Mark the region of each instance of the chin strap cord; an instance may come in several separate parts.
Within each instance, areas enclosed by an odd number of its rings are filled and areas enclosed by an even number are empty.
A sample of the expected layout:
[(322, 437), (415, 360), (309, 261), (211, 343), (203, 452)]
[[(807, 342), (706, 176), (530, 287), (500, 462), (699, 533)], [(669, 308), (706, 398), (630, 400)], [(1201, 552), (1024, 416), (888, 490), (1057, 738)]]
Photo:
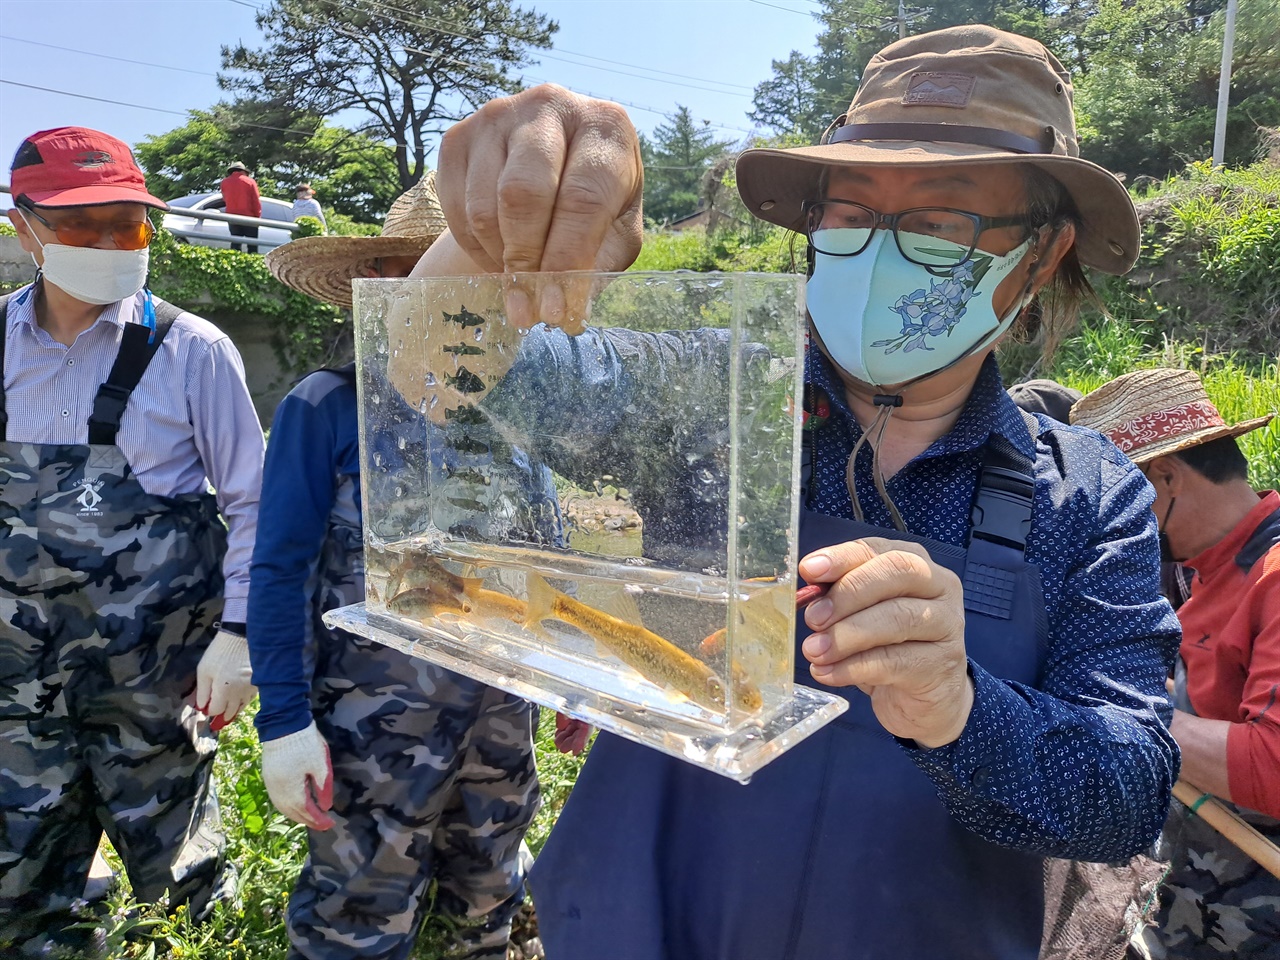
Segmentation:
[(846, 481), (850, 494), (855, 520), (864, 523), (864, 514), (856, 488), (855, 465), (863, 444), (869, 444), (873, 453), (872, 472), (877, 493), (889, 512), (895, 529), (906, 533), (905, 523), (887, 491), (880, 463), (880, 449), (887, 426), (894, 410), (903, 404), (902, 395), (876, 395), (873, 400), (878, 409), (875, 417), (859, 439), (849, 458), (846, 471)]

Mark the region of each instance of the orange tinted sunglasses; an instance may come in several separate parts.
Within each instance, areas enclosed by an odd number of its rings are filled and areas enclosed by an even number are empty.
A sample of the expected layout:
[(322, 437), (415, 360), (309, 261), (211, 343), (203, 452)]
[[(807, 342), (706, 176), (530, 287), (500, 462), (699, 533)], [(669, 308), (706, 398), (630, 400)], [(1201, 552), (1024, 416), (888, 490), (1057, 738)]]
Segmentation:
[(104, 233), (109, 232), (118, 249), (125, 250), (137, 250), (147, 247), (156, 232), (149, 220), (137, 221), (120, 221), (105, 224), (82, 220), (68, 220), (55, 225), (42, 217), (31, 207), (24, 205), (22, 209), (36, 219), (55, 234), (59, 243), (76, 247), (93, 247), (99, 243)]

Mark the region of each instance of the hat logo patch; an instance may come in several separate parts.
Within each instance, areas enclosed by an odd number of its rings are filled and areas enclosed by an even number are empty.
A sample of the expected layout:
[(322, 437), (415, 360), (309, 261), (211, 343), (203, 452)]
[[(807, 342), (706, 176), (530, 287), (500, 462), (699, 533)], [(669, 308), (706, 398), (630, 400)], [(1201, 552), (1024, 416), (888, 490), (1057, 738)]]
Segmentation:
[(918, 105), (943, 106), (963, 108), (970, 102), (977, 76), (957, 73), (917, 72), (909, 78), (907, 90), (901, 101), (904, 105)]
[(72, 162), (78, 167), (83, 168), (95, 168), (107, 165), (114, 162), (113, 156), (103, 151), (85, 151), (77, 155)]

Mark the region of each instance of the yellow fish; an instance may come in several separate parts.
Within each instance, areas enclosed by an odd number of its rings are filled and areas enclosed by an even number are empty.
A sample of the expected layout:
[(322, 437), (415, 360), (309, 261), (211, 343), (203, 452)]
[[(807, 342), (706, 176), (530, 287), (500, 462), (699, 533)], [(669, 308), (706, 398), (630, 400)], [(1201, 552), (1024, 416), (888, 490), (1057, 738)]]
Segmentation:
[[(651, 631), (600, 611), (550, 587), (540, 575), (530, 572), (526, 574), (528, 602), (528, 625), (535, 626), (546, 618), (558, 619), (579, 629), (604, 649), (657, 685), (674, 689), (695, 702), (714, 710), (723, 709), (726, 703), (725, 684), (707, 665)], [(757, 691), (754, 705), (747, 709), (759, 708), (759, 695)]]

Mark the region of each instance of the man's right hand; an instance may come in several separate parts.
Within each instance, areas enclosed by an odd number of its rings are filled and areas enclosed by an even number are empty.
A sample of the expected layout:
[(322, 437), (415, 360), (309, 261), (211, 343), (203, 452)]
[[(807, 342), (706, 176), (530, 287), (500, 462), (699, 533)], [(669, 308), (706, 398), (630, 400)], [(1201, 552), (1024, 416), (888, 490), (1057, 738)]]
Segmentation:
[(262, 743), (262, 776), (270, 798), (278, 810), (290, 819), (321, 831), (331, 828), (335, 821), (325, 812), (332, 807), (333, 789), (333, 773), (328, 747), (313, 721), (306, 729)]
[[(546, 83), (511, 97), (495, 99), (449, 130), (441, 144), (437, 189), (452, 237), (480, 268), (496, 272), (546, 272), (576, 270), (622, 271), (634, 261), (641, 247), (643, 171), (637, 135), (624, 110), (616, 104), (581, 96)], [(507, 296), (507, 317), (523, 328), (541, 320), (576, 333), (585, 318), (590, 286), (542, 284), (536, 289), (515, 286)]]

